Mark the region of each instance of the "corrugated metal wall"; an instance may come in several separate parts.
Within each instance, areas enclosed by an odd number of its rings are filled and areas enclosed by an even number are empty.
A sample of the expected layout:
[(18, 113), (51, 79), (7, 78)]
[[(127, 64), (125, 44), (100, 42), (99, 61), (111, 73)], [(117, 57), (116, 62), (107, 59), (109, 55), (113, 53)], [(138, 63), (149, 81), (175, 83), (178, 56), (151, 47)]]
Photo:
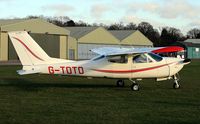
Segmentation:
[(200, 57), (200, 47), (188, 47), (187, 50), (187, 57), (191, 59), (199, 59)]
[(1, 32), (0, 43), (1, 48), (0, 57), (0, 61), (7, 61), (8, 59), (8, 55), (7, 57), (8, 53), (8, 34), (5, 32)]
[(94, 54), (96, 53), (89, 51), (92, 49), (102, 47), (119, 47), (119, 45), (105, 45), (101, 44), (103, 45), (99, 44), (78, 44), (78, 59), (82, 60), (89, 59), (90, 59), (96, 56), (98, 54)]

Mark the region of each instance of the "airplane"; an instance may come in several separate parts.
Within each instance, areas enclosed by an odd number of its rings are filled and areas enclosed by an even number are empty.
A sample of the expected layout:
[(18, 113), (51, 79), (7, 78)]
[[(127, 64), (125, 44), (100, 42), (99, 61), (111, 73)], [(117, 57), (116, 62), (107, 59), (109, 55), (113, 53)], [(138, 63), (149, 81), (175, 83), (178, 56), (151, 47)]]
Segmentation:
[(124, 80), (129, 79), (132, 84), (130, 88), (134, 91), (138, 91), (140, 88), (139, 84), (135, 81), (151, 78), (156, 79), (156, 81), (160, 81), (170, 79), (174, 80), (173, 88), (178, 89), (180, 88), (178, 72), (184, 67), (182, 66), (189, 64), (191, 60), (189, 59), (185, 59), (169, 57), (162, 57), (157, 54), (159, 53), (183, 51), (183, 47), (173, 46), (166, 47), (142, 48), (125, 48), (109, 47), (105, 47), (93, 49), (91, 51), (99, 55), (89, 60), (76, 61), (54, 58), (50, 57), (33, 39), (26, 31), (15, 31), (13, 32), (8, 32), (9, 36), (23, 67), (21, 68), (23, 69), (16, 72), (20, 75), (33, 74), (42, 74), (59, 75), (78, 76), (91, 77), (112, 78), (117, 79), (116, 83), (118, 87), (124, 87)]

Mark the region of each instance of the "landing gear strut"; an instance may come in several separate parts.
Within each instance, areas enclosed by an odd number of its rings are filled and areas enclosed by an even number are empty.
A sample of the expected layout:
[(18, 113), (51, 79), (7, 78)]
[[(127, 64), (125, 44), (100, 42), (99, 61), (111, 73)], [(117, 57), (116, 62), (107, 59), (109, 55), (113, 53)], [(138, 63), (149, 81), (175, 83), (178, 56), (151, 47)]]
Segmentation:
[(130, 79), (129, 79), (133, 84), (131, 86), (131, 90), (135, 91), (139, 91), (139, 84), (137, 84), (134, 80)]
[(180, 75), (176, 74), (173, 76), (174, 80), (173, 88), (175, 89), (179, 89), (180, 87), (179, 79), (180, 81), (179, 76)]
[(124, 80), (120, 80), (122, 79), (118, 80), (116, 84), (117, 84), (117, 87), (124, 87)]

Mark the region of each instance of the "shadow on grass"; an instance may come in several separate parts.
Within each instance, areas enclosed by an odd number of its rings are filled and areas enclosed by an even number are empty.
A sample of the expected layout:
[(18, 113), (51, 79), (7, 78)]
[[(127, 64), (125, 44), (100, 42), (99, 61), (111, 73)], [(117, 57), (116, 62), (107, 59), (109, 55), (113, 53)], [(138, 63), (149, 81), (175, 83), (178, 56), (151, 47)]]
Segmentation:
[(51, 83), (44, 82), (40, 83), (25, 79), (21, 78), (4, 78), (0, 80), (0, 87), (13, 87), (22, 88), (28, 90), (36, 90), (40, 88), (111, 88), (115, 87), (115, 85), (107, 84), (98, 84), (96, 83), (92, 84), (92, 83), (90, 84), (79, 81), (72, 83), (74, 82), (69, 82), (63, 83), (65, 82), (51, 82), (53, 83), (49, 82)]

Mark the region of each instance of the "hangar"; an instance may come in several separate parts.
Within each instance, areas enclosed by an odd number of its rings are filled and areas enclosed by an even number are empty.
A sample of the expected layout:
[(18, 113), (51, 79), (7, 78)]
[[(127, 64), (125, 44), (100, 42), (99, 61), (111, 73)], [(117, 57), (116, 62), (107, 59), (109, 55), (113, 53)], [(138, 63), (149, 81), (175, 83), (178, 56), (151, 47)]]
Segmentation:
[(187, 55), (187, 58), (194, 59), (199, 59), (200, 57), (200, 39), (188, 39), (184, 41), (184, 44), (186, 48), (187, 53), (186, 57)]
[(110, 33), (114, 35), (120, 42), (120, 45), (124, 47), (153, 47), (153, 43), (145, 36), (139, 31), (137, 30), (110, 30)]
[(174, 45), (184, 47), (185, 51), (183, 53), (179, 53), (179, 54), (184, 55), (185, 58), (194, 59), (200, 59), (200, 39), (188, 39), (184, 41), (180, 41), (173, 43), (175, 44), (171, 44)]
[[(103, 27), (65, 27), (66, 29), (70, 31), (69, 42), (69, 47), (72, 46), (69, 49), (69, 56), (72, 56), (75, 54), (75, 59), (89, 59), (97, 55), (90, 51), (91, 49), (101, 47), (115, 47), (120, 45), (120, 44), (119, 40), (115, 37)], [(73, 46), (77, 46), (76, 49), (71, 49), (75, 47)], [(71, 45), (72, 43), (74, 45)], [(68, 57), (70, 58), (72, 57)]]
[(74, 58), (70, 56), (75, 56), (75, 59), (89, 59), (95, 56), (97, 54), (92, 53), (90, 50), (94, 48), (103, 47), (149, 47), (153, 47), (153, 43), (140, 32), (141, 31), (135, 30), (113, 30), (109, 31), (102, 27), (65, 27), (66, 29), (70, 31), (68, 50), (69, 48), (69, 58), (74, 59)]
[(67, 47), (68, 43), (68, 37), (70, 32), (69, 31), (65, 29), (52, 24), (40, 19), (28, 19), (30, 20), (24, 19), (14, 19), (10, 20), (0, 20), (0, 61), (14, 60), (18, 59), (17, 55), (10, 41), (9, 42), (8, 34), (7, 32), (11, 31), (15, 31), (24, 30), (29, 32), (29, 33), (38, 44), (52, 57), (56, 57), (66, 59), (68, 58), (68, 51)]
[(149, 40), (139, 31), (129, 30), (130, 31), (125, 30), (115, 31), (108, 31), (102, 27), (67, 27), (63, 28), (47, 22), (43, 20), (39, 19), (14, 19), (10, 20), (0, 20), (0, 61), (14, 60), (18, 59), (17, 55), (8, 37), (8, 33), (6, 32), (12, 31), (16, 31), (23, 30), (28, 31), (35, 41), (52, 57), (75, 60), (82, 59), (89, 59), (97, 55), (88, 50), (95, 48), (102, 47), (121, 47), (119, 46), (128, 47), (152, 47), (153, 43)]

